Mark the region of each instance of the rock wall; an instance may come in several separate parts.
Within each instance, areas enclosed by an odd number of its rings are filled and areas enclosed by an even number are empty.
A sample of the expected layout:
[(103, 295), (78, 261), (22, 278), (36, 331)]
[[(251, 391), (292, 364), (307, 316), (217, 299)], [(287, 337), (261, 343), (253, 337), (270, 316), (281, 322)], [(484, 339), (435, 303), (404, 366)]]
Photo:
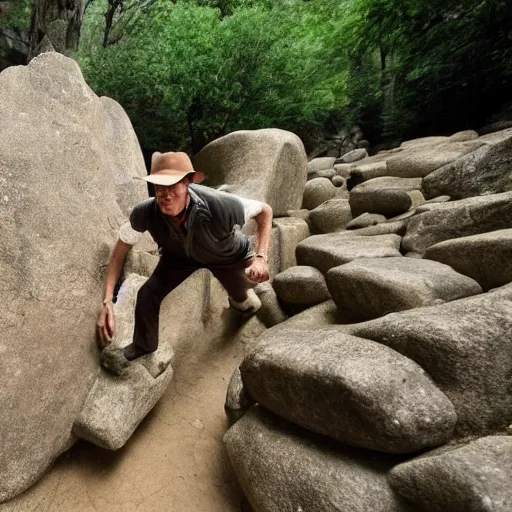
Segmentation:
[[(104, 270), (120, 224), (125, 220), (119, 201), (118, 177), (112, 171), (119, 168), (130, 177), (145, 172), (142, 159), (132, 158), (139, 150), (131, 124), (117, 114), (121, 108), (115, 102), (100, 100), (86, 84), (76, 63), (60, 54), (47, 53), (33, 60), (29, 66), (10, 67), (0, 74), (0, 179), (2, 187), (0, 214), (0, 289), (3, 299), (0, 315), (3, 384), (0, 393), (0, 404), (3, 412), (0, 422), (2, 443), (0, 470), (0, 500), (5, 500), (22, 491), (42, 475), (56, 457), (73, 443), (72, 425), (82, 407), (97, 372), (97, 354), (95, 346), (95, 320), (104, 288)], [(142, 187), (131, 192), (133, 202), (145, 198), (146, 192)], [(111, 151), (114, 138), (123, 142), (127, 151)]]
[[(305, 219), (314, 234), (297, 244), (297, 265), (274, 277), (273, 325), (256, 342), (256, 347), (246, 355), (227, 393), (238, 421), (224, 437), (235, 470), (254, 512), (313, 510), (339, 512), (358, 510), (446, 512), (510, 510), (511, 444), (505, 435), (512, 420), (512, 356), (511, 259), (512, 130), (506, 130), (479, 137), (475, 131), (408, 141), (396, 149), (368, 157), (362, 153), (312, 159), (308, 165), (308, 182), (304, 190), (303, 211), (288, 213)], [(335, 195), (339, 179), (347, 184), (344, 198)], [(348, 475), (363, 491), (359, 493), (341, 475)], [(310, 309), (289, 308), (293, 304), (306, 304)], [(342, 201), (354, 218), (348, 222)], [(279, 316), (280, 306), (291, 318)], [(317, 295), (326, 301), (314, 306)], [(349, 450), (366, 447), (365, 453)]]

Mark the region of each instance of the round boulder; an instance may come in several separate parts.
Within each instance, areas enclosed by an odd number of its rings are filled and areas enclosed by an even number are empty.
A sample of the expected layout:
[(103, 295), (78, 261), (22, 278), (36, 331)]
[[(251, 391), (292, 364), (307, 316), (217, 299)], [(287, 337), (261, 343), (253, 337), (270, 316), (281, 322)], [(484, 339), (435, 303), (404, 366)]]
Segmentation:
[(453, 135), (449, 137), (449, 140), (453, 142), (461, 142), (473, 140), (477, 139), (479, 136), (477, 132), (473, 130), (464, 130), (466, 131), (461, 131), (453, 134)]
[(328, 169), (327, 169), (316, 171), (312, 173), (308, 173), (308, 180), (311, 180), (317, 178), (325, 178), (330, 179), (336, 175), (336, 171), (332, 168)]
[(393, 217), (405, 212), (411, 207), (412, 201), (410, 196), (405, 189), (384, 189), (376, 190), (366, 189), (352, 190), (349, 198), (352, 215), (356, 217), (364, 213), (374, 213), (381, 214), (387, 217)]
[(350, 206), (347, 199), (332, 199), (322, 204), (310, 212), (309, 220), (312, 231), (319, 233), (329, 233), (344, 230), (352, 218)]
[(311, 306), (330, 299), (330, 295), (323, 274), (316, 268), (309, 266), (294, 266), (276, 275), (273, 281), (273, 286), (279, 299), (284, 303)]
[(333, 176), (331, 180), (334, 186), (338, 188), (341, 187), (342, 187), (346, 184), (346, 180), (342, 176), (336, 175), (334, 176)]
[(368, 153), (366, 149), (362, 148), (360, 149), (355, 149), (345, 154), (335, 162), (338, 163), (350, 163), (358, 161), (363, 159), (364, 158), (368, 157)]
[(335, 197), (337, 193), (337, 189), (328, 178), (316, 178), (307, 182), (304, 191), (302, 208), (309, 210), (312, 210), (326, 201)]
[(271, 128), (267, 129), (235, 131), (211, 142), (192, 158), (195, 168), (207, 174), (210, 186), (229, 185), (231, 192), (249, 198), (266, 202), (272, 207), (275, 216), (284, 216), (288, 210), (299, 208), (307, 178), (307, 158), (302, 141), (293, 133), (278, 129)]
[(315, 158), (307, 163), (308, 168), (308, 174), (314, 173), (325, 170), (332, 169), (336, 158), (334, 157), (323, 157), (319, 158)]

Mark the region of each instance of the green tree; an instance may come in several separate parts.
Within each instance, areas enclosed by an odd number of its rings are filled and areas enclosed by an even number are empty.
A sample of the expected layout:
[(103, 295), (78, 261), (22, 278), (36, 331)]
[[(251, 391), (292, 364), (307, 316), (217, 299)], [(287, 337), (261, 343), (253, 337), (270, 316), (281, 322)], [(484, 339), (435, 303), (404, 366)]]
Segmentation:
[(32, 10), (32, 0), (25, 0), (11, 1), (13, 0), (0, 3), (0, 28), (8, 28), (22, 32), (26, 32), (30, 25), (30, 18)]
[[(242, 128), (248, 129), (275, 126), (306, 134), (321, 127), (328, 113), (337, 102), (329, 82), (333, 80), (331, 70), (322, 62), (323, 43), (318, 31), (318, 20), (305, 9), (295, 9), (287, 3), (270, 9), (260, 5), (239, 6), (231, 15), (223, 18), (218, 8), (199, 6), (192, 2), (178, 2), (174, 4), (164, 0), (153, 3), (145, 15), (138, 14), (122, 39), (116, 44), (105, 48), (88, 46), (78, 57), (90, 83), (97, 92), (116, 98), (127, 110), (145, 147), (166, 147), (199, 149), (203, 144), (225, 133)], [(98, 31), (98, 11), (95, 20), (87, 20)]]
[[(349, 87), (353, 115), (363, 117), (369, 106), (375, 122), (375, 111), (380, 112), (379, 130), (385, 135), (393, 137), (412, 136), (430, 132), (451, 131), (467, 126), (477, 127), (485, 115), (497, 108), (504, 100), (511, 81), (510, 59), (512, 44), (512, 5), (505, 0), (456, 0), (449, 2), (438, 0), (427, 1), (421, 0), (355, 0), (351, 7), (350, 13), (338, 27), (339, 45), (351, 49), (350, 58), (353, 70)], [(364, 100), (365, 90), (370, 91), (368, 98)]]

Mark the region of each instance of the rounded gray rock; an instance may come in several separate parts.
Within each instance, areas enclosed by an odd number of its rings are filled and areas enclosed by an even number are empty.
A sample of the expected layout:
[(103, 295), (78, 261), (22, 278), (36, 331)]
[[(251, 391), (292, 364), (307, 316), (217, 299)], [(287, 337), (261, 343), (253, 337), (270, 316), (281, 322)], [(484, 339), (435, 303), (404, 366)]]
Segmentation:
[(336, 158), (332, 157), (323, 157), (319, 158), (315, 158), (307, 163), (308, 168), (308, 174), (328, 169), (332, 169), (335, 162)]
[(512, 282), (512, 229), (504, 229), (482, 234), (448, 240), (434, 245), (428, 248), (424, 257), (450, 266), (458, 272), (472, 278), (480, 284), (485, 291), (507, 284)]
[(216, 186), (226, 184), (230, 186), (230, 191), (241, 196), (265, 202), (271, 206), (275, 216), (285, 215), (287, 210), (300, 208), (305, 184), (307, 180), (307, 158), (302, 141), (297, 135), (284, 130), (273, 128), (255, 130), (244, 130), (232, 132), (211, 142), (204, 147), (192, 159), (195, 168), (207, 173), (210, 186)]
[(479, 136), (477, 132), (473, 130), (464, 130), (466, 131), (461, 131), (455, 133), (449, 137), (449, 140), (453, 142), (461, 142), (473, 140), (478, 138)]
[(330, 233), (344, 230), (352, 218), (350, 207), (347, 199), (332, 199), (325, 202), (310, 212), (309, 219), (312, 231), (316, 233)]
[(396, 466), (390, 473), (390, 482), (396, 491), (423, 510), (431, 512), (509, 512), (512, 501), (512, 436), (489, 436), (474, 441), (464, 446), (439, 453), (430, 454)]
[[(392, 460), (373, 457), (345, 446), (334, 447), (309, 433), (279, 418), (260, 407), (255, 406), (239, 421), (229, 429), (224, 438), (230, 461), (243, 490), (254, 511), (263, 512), (349, 512), (405, 512), (410, 511), (393, 491), (386, 477), (393, 464)], [(360, 491), (370, 489), (371, 493)]]
[(339, 175), (334, 175), (331, 180), (334, 186), (338, 187), (336, 188), (343, 187), (345, 184), (346, 186), (346, 179)]
[(302, 208), (309, 210), (312, 210), (326, 201), (335, 197), (337, 193), (337, 189), (328, 178), (314, 178), (306, 183), (303, 197)]
[(397, 177), (383, 176), (366, 180), (362, 183), (354, 187), (353, 190), (371, 189), (375, 190), (382, 189), (403, 189), (408, 191), (415, 190), (420, 190), (422, 185), (422, 178), (403, 178)]
[(286, 303), (304, 305), (314, 305), (330, 299), (330, 295), (323, 275), (320, 271), (313, 267), (307, 266), (294, 266), (276, 275), (273, 281), (273, 287), (279, 299)]
[(389, 453), (409, 453), (428, 447), (442, 445), (450, 439), (457, 419), (453, 406), (446, 396), (434, 385), (422, 368), (409, 359), (381, 344), (332, 330), (281, 329), (276, 333), (268, 331), (261, 336), (256, 348), (246, 356), (240, 368), (245, 389), (259, 404), (291, 422), (317, 433), (325, 435), (346, 444)]
[(351, 319), (355, 321), (366, 320), (403, 310), (439, 304), (443, 302), (478, 294), (483, 291), (476, 281), (456, 272), (449, 266), (421, 259), (398, 257), (400, 258), (389, 258), (361, 259), (332, 269), (326, 275), (327, 284), (334, 301), (340, 310), (349, 312)]
[(368, 157), (368, 153), (366, 149), (362, 148), (363, 149), (355, 149), (345, 154), (338, 159), (335, 163), (352, 163), (363, 159)]
[(353, 326), (352, 333), (357, 336), (383, 343), (415, 361), (425, 369), (437, 385), (449, 398), (455, 407), (458, 417), (456, 436), (483, 435), (507, 428), (512, 422), (512, 396), (510, 389), (512, 370), (512, 286), (508, 285), (490, 292), (429, 307), (389, 314), (381, 318)]
[(371, 189), (356, 189), (351, 190), (349, 200), (353, 216), (356, 217), (364, 213), (374, 213), (381, 214), (387, 217), (393, 217), (405, 212), (411, 207), (412, 201), (406, 190), (393, 188), (394, 189), (381, 189), (377, 190)]
[(329, 269), (359, 258), (372, 258), (400, 256), (400, 245), (401, 237), (395, 234), (381, 234), (373, 236), (356, 236), (348, 231), (311, 236), (299, 243), (296, 250), (298, 265), (304, 265), (313, 266), (325, 274)]
[(323, 178), (332, 179), (335, 175), (336, 177), (336, 172), (335, 170), (331, 168), (331, 169), (322, 170), (311, 173), (308, 174), (308, 181), (317, 178)]

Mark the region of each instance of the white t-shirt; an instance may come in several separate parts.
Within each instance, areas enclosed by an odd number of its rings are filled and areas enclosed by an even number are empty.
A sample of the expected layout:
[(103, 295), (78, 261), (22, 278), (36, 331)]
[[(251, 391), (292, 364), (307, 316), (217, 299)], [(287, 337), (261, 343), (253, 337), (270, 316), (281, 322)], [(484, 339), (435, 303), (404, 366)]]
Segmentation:
[[(119, 234), (120, 240), (129, 245), (135, 245), (141, 241), (143, 234), (133, 229), (129, 221), (127, 221), (120, 227)], [(244, 198), (240, 196), (235, 196), (240, 200), (244, 207), (245, 221), (246, 222), (250, 219), (255, 217), (261, 213), (263, 208), (264, 203), (260, 201)], [(222, 193), (228, 194), (225, 192), (219, 192)]]

